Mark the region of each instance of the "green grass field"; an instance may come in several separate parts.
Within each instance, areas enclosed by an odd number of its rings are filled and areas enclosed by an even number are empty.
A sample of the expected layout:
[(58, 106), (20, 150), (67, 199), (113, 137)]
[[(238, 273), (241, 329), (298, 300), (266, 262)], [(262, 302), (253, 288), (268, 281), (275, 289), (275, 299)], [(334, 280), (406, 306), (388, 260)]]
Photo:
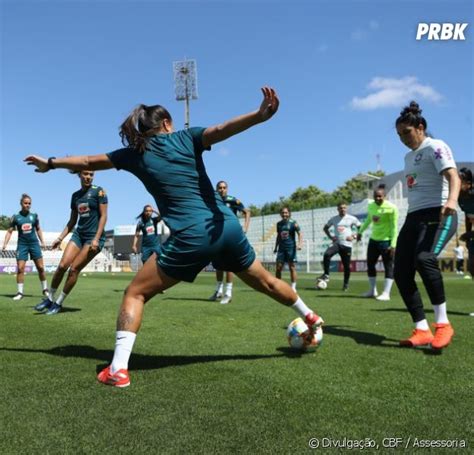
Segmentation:
[[(49, 317), (35, 313), (32, 308), (39, 300), (39, 283), (36, 276), (27, 275), (25, 292), (31, 294), (18, 303), (9, 298), (16, 292), (15, 276), (0, 276), (0, 313), (1, 405), (0, 453), (157, 453), (309, 453), (309, 439), (316, 438), (327, 445), (332, 441), (373, 439), (381, 451), (390, 441), (383, 438), (403, 438), (400, 449), (416, 440), (463, 440), (473, 448), (473, 340), (474, 282), (447, 273), (446, 282), (450, 317), (456, 332), (453, 344), (438, 356), (429, 350), (398, 348), (398, 339), (411, 333), (411, 321), (396, 290), (391, 302), (378, 302), (357, 297), (366, 289), (366, 277), (354, 273), (349, 293), (340, 292), (342, 281), (336, 273), (327, 291), (313, 291), (314, 276), (301, 275), (298, 289), (305, 302), (326, 319), (324, 344), (316, 353), (297, 355), (288, 350), (284, 328), (297, 314), (236, 282), (233, 302), (226, 306), (206, 301), (215, 286), (212, 274), (202, 274), (194, 284), (181, 284), (148, 303), (142, 328), (136, 342), (130, 365), (132, 385), (124, 390), (98, 384), (94, 375), (112, 359), (117, 311), (123, 291), (133, 275), (90, 275), (82, 277), (66, 302), (65, 312)], [(428, 319), (432, 322), (434, 316), (425, 294)], [(326, 452), (337, 452), (334, 443)]]

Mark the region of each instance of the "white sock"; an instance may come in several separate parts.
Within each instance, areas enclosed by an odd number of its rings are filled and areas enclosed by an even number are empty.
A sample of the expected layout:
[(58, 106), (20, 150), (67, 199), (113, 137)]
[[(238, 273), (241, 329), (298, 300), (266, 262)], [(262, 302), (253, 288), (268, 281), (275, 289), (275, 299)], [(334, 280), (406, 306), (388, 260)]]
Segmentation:
[(309, 314), (314, 312), (308, 308), (299, 296), (297, 300), (292, 306), (292, 308), (302, 317), (304, 318)]
[(384, 289), (383, 293), (389, 295), (390, 295), (391, 290), (394, 280), (386, 277), (384, 285)]
[(435, 315), (435, 322), (438, 323), (449, 323), (448, 317), (447, 314), (447, 309), (446, 302), (443, 303), (439, 305), (433, 305), (433, 307)]
[(116, 338), (115, 349), (113, 359), (110, 368), (112, 374), (122, 369), (128, 369), (128, 364), (129, 360), (133, 347), (136, 337), (136, 333), (128, 331), (116, 331)]
[(292, 288), (295, 292), (296, 290), (296, 285), (297, 283), (296, 282), (292, 282), (291, 285)]
[(24, 283), (17, 283), (17, 292), (23, 294), (24, 288)]
[(416, 329), (423, 330), (429, 330), (429, 326), (427, 320), (425, 319), (422, 320), (415, 323)]
[(368, 277), (369, 280), (370, 292), (374, 293), (374, 292), (376, 288), (376, 277)]
[(43, 280), (45, 281), (41, 281), (42, 291), (48, 290), (47, 280)]
[(49, 299), (54, 302), (55, 296), (55, 292), (56, 294), (57, 289), (51, 288), (49, 291)]
[(55, 302), (58, 305), (62, 305), (67, 296), (68, 295), (63, 292), (61, 292), (59, 296)]
[(226, 287), (225, 294), (227, 296), (231, 296), (232, 294), (233, 283), (226, 283)]
[(223, 283), (222, 281), (218, 281), (217, 284), (216, 288), (216, 292), (219, 294), (222, 294), (223, 292)]

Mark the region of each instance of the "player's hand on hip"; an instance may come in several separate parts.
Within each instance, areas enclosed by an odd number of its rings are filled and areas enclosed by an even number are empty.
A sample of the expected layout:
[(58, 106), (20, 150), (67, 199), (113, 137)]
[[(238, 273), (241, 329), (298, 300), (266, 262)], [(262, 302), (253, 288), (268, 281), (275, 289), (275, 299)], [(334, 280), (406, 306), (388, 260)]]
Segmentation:
[(36, 166), (35, 172), (37, 172), (44, 173), (49, 171), (50, 169), (48, 165), (48, 160), (42, 157), (33, 155), (29, 155), (23, 160), (28, 164), (26, 165), (31, 165)]

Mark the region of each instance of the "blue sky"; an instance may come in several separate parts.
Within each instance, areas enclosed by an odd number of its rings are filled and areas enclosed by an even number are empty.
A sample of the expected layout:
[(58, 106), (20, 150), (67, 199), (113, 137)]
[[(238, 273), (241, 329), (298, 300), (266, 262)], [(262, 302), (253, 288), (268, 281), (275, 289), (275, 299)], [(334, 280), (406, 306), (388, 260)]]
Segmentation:
[[(101, 153), (120, 148), (118, 126), (137, 103), (166, 105), (179, 129), (184, 124), (184, 104), (174, 99), (172, 62), (186, 57), (197, 60), (199, 99), (191, 103), (191, 125), (208, 126), (256, 108), (260, 102), (259, 86), (275, 86), (281, 100), (280, 112), (270, 121), (214, 147), (204, 160), (212, 181), (228, 180), (230, 193), (246, 203), (259, 205), (289, 195), (298, 187), (312, 184), (330, 192), (356, 173), (376, 169), (376, 153), (380, 153), (382, 169), (389, 173), (401, 170), (406, 151), (396, 136), (393, 124), (402, 106), (413, 98), (423, 107), (430, 132), (450, 145), (457, 161), (473, 161), (473, 1), (465, 0), (272, 1), (112, 1), (47, 1), (1, 0), (1, 186), (0, 213), (10, 215), (18, 210), (20, 193), (28, 192), (46, 230), (61, 230), (69, 216), (70, 194), (79, 188), (78, 178), (60, 170), (39, 176), (21, 162), (27, 154), (55, 156)], [(108, 227), (132, 223), (137, 212), (152, 199), (133, 176), (124, 172), (111, 171), (96, 174), (95, 183), (105, 188), (110, 198)], [(469, 22), (464, 41), (415, 41), (418, 22)]]

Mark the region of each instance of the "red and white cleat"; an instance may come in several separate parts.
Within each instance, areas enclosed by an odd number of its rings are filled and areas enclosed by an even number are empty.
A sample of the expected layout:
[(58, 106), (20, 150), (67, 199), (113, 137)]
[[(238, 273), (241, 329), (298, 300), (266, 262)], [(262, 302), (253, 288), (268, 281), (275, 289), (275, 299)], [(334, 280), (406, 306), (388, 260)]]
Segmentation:
[(116, 387), (124, 388), (130, 386), (130, 380), (128, 370), (122, 369), (112, 374), (110, 370), (110, 365), (100, 372), (97, 376), (98, 381), (104, 384)]

